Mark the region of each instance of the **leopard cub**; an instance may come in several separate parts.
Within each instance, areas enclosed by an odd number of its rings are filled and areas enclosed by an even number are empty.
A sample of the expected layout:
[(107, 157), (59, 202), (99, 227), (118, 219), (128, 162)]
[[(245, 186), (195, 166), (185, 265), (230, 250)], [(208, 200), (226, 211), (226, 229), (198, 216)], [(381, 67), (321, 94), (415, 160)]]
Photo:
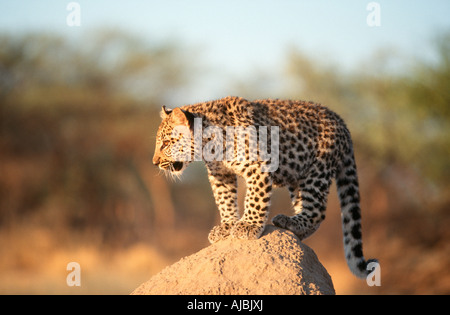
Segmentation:
[[(294, 212), (294, 216), (278, 215), (271, 220), (274, 225), (291, 231), (302, 240), (314, 233), (324, 219), (331, 180), (335, 177), (340, 200), (345, 254), (350, 270), (359, 277), (366, 277), (369, 273), (367, 265), (377, 260), (365, 260), (362, 251), (360, 196), (351, 136), (343, 120), (328, 108), (311, 102), (269, 99), (250, 101), (237, 97), (227, 97), (222, 99), (185, 106), (171, 110), (164, 107), (161, 112), (162, 122), (158, 129), (153, 163), (171, 174), (180, 174), (193, 160), (204, 160), (208, 171), (208, 176), (221, 217), (221, 223), (212, 229), (208, 237), (211, 243), (230, 237), (241, 239), (257, 239), (261, 235), (267, 220), (271, 194), (273, 187), (288, 187)], [(237, 176), (244, 177), (247, 186), (243, 216), (239, 217), (237, 202)]]

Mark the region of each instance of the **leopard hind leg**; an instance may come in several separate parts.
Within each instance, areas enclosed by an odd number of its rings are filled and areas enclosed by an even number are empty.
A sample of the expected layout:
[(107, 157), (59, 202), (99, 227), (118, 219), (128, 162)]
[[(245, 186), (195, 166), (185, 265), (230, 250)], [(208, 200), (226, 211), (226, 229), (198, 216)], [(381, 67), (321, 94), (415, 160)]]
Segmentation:
[(308, 237), (316, 231), (319, 227), (321, 222), (324, 220), (328, 194), (331, 183), (331, 174), (325, 172), (321, 173), (314, 169), (306, 179), (302, 180), (298, 188), (291, 186), (288, 188), (290, 193), (293, 206), (295, 212), (295, 216), (288, 216), (281, 214), (277, 215), (272, 219), (272, 223), (276, 226), (290, 230), (302, 240)]

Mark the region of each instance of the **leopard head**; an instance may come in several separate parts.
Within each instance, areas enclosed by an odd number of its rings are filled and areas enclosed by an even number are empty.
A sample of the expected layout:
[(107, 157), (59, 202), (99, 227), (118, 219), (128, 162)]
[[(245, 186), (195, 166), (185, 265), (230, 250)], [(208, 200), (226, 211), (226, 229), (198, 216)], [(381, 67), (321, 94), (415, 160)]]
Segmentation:
[(153, 164), (165, 171), (176, 175), (181, 174), (187, 166), (192, 160), (193, 145), (192, 134), (194, 115), (187, 111), (177, 108), (171, 110), (163, 106), (162, 108), (161, 115), (162, 121), (158, 129), (156, 139), (155, 152), (153, 158)]

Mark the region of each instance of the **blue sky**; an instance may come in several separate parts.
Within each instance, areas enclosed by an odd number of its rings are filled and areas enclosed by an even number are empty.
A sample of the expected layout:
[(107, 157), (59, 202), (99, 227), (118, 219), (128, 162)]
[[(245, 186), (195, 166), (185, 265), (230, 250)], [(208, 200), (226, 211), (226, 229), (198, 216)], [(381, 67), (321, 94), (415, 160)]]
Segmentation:
[(174, 0), (145, 1), (141, 0), (114, 1), (98, 0), (80, 0), (81, 23), (81, 27), (69, 27), (66, 23), (67, 12), (66, 7), (70, 1), (52, 0), (33, 1), (29, 0), (0, 0), (0, 31), (18, 32), (29, 31), (51, 31), (61, 33), (66, 36), (80, 36), (100, 27), (115, 27), (133, 32), (148, 40), (162, 40), (170, 38), (180, 40), (187, 46), (192, 45), (201, 51), (202, 63), (236, 77), (249, 75), (254, 69), (276, 70), (282, 67), (287, 48), (295, 47), (308, 54), (348, 68), (359, 67), (381, 48), (390, 48), (418, 57), (426, 57), (430, 55), (429, 42), (439, 31), (450, 30), (450, 0), (390, 0), (376, 1), (380, 6), (381, 25), (377, 27), (368, 27), (366, 20), (370, 13), (366, 8), (371, 1), (357, 0), (277, 0), (192, 0), (188, 1)]

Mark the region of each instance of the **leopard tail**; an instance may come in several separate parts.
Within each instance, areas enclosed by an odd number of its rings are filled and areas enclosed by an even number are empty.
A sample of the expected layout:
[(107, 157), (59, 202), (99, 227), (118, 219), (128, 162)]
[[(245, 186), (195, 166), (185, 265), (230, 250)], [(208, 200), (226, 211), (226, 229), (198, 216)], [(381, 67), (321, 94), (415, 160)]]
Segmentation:
[(359, 187), (355, 161), (354, 157), (353, 150), (348, 150), (350, 151), (344, 159), (340, 169), (337, 173), (336, 180), (337, 188), (341, 206), (341, 213), (345, 256), (351, 272), (360, 278), (366, 278), (370, 273), (375, 265), (370, 263), (379, 263), (376, 259), (365, 260), (362, 248), (361, 217), (360, 200)]

